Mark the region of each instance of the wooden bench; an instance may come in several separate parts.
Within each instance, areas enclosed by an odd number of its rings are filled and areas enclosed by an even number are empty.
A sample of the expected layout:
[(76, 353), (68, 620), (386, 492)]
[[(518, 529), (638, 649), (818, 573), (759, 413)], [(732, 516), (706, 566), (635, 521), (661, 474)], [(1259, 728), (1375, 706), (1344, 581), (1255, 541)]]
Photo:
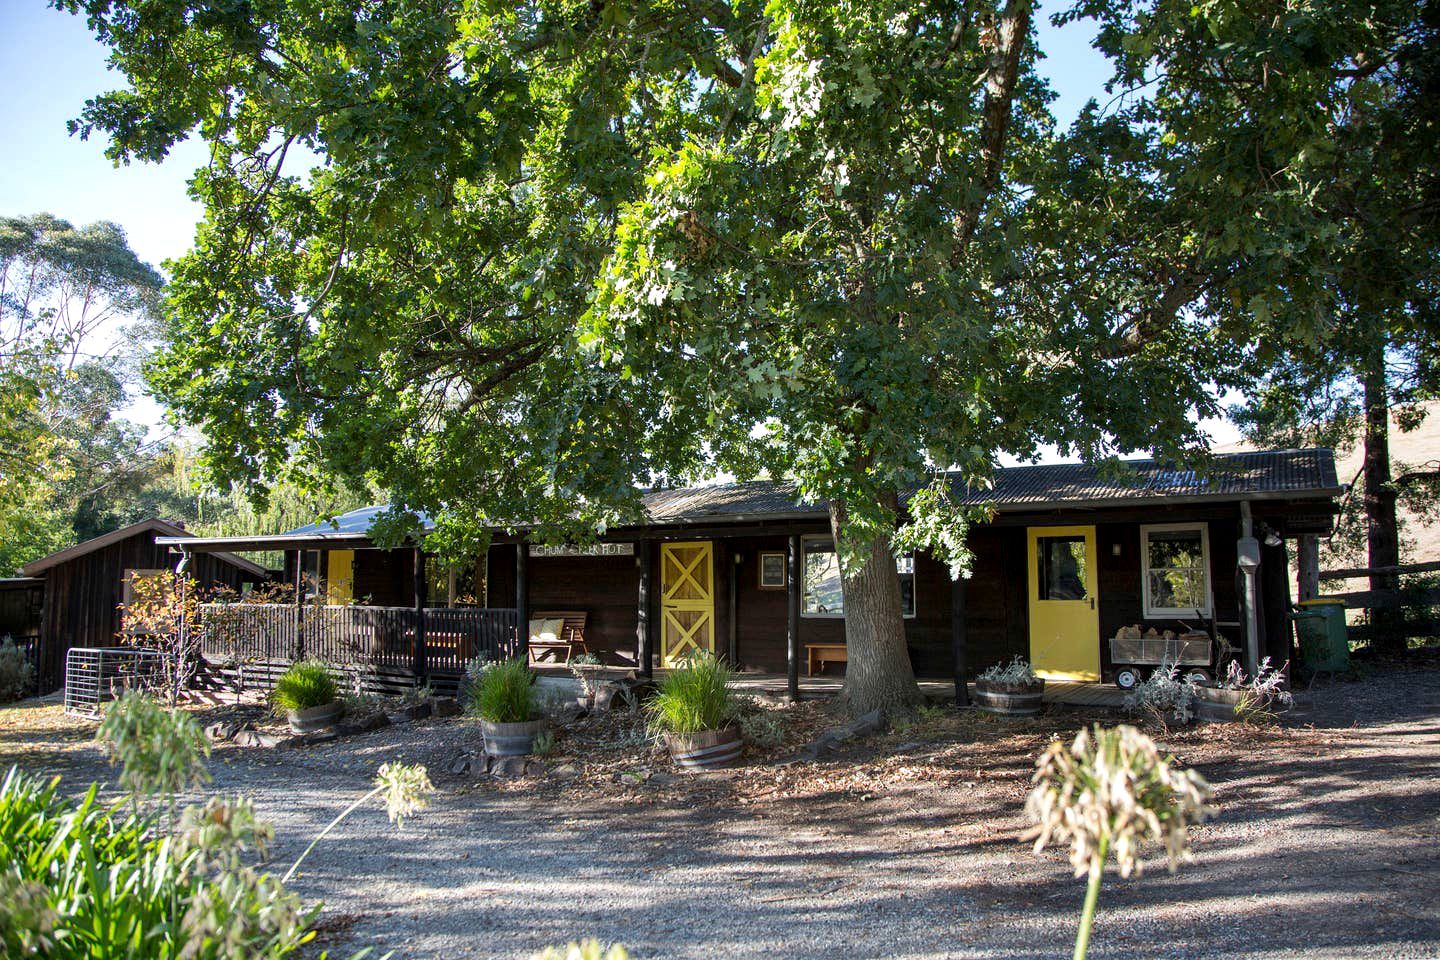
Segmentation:
[(589, 653), (583, 636), (588, 614), (584, 611), (533, 611), (530, 616), (530, 620), (549, 619), (564, 620), (555, 642), (538, 641), (531, 637), (528, 642), (530, 666), (551, 665), (567, 665), (578, 647), (580, 653)]
[(808, 676), (813, 676), (823, 669), (827, 663), (848, 663), (848, 647), (843, 643), (835, 644), (806, 644)]

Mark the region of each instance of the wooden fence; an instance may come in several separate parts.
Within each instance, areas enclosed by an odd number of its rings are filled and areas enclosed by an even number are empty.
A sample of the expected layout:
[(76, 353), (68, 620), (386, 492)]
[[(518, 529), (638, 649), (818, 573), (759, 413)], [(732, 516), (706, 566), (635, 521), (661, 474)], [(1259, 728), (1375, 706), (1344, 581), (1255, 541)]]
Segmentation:
[[(1389, 589), (1370, 589), (1327, 595), (1343, 601), (1348, 609), (1363, 609), (1369, 611), (1372, 619), (1377, 611), (1397, 610), (1402, 617), (1395, 625), (1409, 637), (1435, 636), (1440, 633), (1440, 587), (1412, 586)], [(1335, 569), (1319, 572), (1319, 582), (1367, 578), (1373, 574), (1399, 576), (1440, 572), (1440, 562), (1433, 561), (1388, 567)], [(1351, 627), (1352, 640), (1368, 641), (1373, 630), (1370, 623)]]
[(342, 668), (355, 668), (386, 679), (385, 686), (422, 684), (438, 680), (443, 687), (455, 682), (469, 661), (478, 657), (496, 659), (514, 654), (519, 648), (519, 612), (512, 608), (428, 608), (275, 604), (217, 603), (200, 606), (201, 644), (206, 658), (227, 673), (244, 667), (252, 677), (269, 678), (272, 669), (305, 657), (317, 657)]

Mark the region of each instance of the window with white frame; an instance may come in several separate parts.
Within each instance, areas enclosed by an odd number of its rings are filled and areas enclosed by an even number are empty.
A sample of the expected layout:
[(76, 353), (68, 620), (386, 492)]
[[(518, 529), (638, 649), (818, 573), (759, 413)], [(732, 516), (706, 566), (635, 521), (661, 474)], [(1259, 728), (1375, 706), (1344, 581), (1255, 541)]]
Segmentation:
[[(844, 604), (839, 561), (831, 538), (815, 537), (802, 540), (802, 565), (804, 590), (802, 613), (808, 617), (844, 617)], [(902, 612), (906, 618), (915, 617), (915, 579), (913, 555), (906, 555), (896, 560), (901, 592)]]
[(1149, 618), (1194, 617), (1198, 613), (1206, 618), (1212, 615), (1211, 591), (1207, 525), (1200, 523), (1151, 525), (1141, 527), (1142, 582), (1145, 616)]

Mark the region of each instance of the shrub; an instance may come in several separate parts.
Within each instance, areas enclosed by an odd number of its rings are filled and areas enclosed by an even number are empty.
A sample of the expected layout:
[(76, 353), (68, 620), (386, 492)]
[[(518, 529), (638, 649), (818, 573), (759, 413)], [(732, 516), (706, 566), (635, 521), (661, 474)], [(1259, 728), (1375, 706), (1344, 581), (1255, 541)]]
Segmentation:
[(976, 682), (982, 682), (1002, 687), (1029, 688), (1038, 684), (1042, 681), (1035, 673), (1026, 659), (1017, 655), (1007, 664), (994, 664), (976, 677)]
[(1178, 665), (1165, 662), (1125, 696), (1124, 707), (1128, 712), (1141, 714), (1163, 728), (1170, 719), (1184, 724), (1192, 718), (1193, 689), (1191, 684), (1181, 679)]
[(309, 911), (273, 877), (238, 865), (238, 852), (248, 845), (258, 845), (247, 805), (214, 800), (201, 817), (187, 813), (186, 826), (176, 837), (158, 830), (150, 817), (122, 816), (119, 808), (99, 805), (96, 785), (77, 803), (56, 796), (54, 780), (46, 785), (11, 768), (0, 787), (0, 883), (0, 944), (4, 956), (37, 955), (60, 960), (102, 957), (182, 957), (207, 960), (235, 957), (274, 958), (289, 956), (314, 935), (307, 931), (317, 911)]
[(1247, 677), (1238, 661), (1231, 661), (1226, 674), (1217, 680), (1216, 686), (1221, 689), (1240, 691), (1243, 695), (1236, 707), (1237, 718), (1252, 724), (1275, 721), (1277, 709), (1284, 710), (1293, 706), (1294, 696), (1286, 687), (1286, 678), (1283, 667), (1279, 668), (1274, 667), (1271, 658), (1267, 657), (1260, 662), (1256, 677)]
[(786, 727), (782, 717), (778, 716), (779, 711), (767, 709), (752, 698), (742, 698), (737, 704), (735, 719), (745, 742), (761, 750), (775, 750), (785, 745)]
[(210, 779), (204, 763), (210, 752), (210, 745), (199, 725), (190, 714), (168, 708), (151, 696), (131, 690), (108, 705), (103, 719), (97, 730), (96, 739), (102, 743), (111, 763), (119, 763), (122, 768), (120, 783), (136, 800), (143, 795), (156, 795), (169, 799), (188, 787), (203, 784)]
[(8, 634), (0, 642), (0, 703), (13, 702), (31, 693), (34, 677), (34, 667)]
[(296, 662), (279, 678), (271, 695), (271, 700), (276, 709), (286, 711), (299, 711), (332, 703), (337, 700), (337, 686), (327, 664), (319, 659), (309, 659)]
[(704, 653), (686, 661), (683, 666), (668, 673), (660, 683), (658, 692), (646, 707), (652, 731), (679, 734), (690, 734), (722, 728), (734, 718), (736, 711), (735, 699), (728, 686), (733, 673), (711, 653)]
[(530, 720), (534, 711), (533, 675), (524, 659), (514, 658), (508, 660), (489, 663), (483, 666), (472, 688), (469, 712), (491, 723), (516, 723)]

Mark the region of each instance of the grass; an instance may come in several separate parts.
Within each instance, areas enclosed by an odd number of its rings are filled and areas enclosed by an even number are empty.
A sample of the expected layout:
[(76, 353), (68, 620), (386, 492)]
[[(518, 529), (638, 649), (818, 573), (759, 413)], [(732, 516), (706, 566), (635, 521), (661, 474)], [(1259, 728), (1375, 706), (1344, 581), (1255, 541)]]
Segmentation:
[(328, 665), (323, 661), (316, 659), (309, 659), (294, 663), (277, 681), (270, 699), (277, 710), (297, 711), (325, 705), (335, 702), (338, 696), (338, 689)]
[(736, 711), (735, 700), (727, 685), (733, 676), (731, 670), (711, 654), (706, 653), (688, 660), (684, 666), (667, 674), (660, 683), (658, 692), (646, 707), (651, 727), (658, 732), (688, 734), (720, 729), (731, 721)]
[(494, 723), (518, 723), (530, 720), (534, 704), (533, 677), (524, 659), (517, 658), (486, 665), (480, 674), (471, 697), (469, 711), (484, 720)]

